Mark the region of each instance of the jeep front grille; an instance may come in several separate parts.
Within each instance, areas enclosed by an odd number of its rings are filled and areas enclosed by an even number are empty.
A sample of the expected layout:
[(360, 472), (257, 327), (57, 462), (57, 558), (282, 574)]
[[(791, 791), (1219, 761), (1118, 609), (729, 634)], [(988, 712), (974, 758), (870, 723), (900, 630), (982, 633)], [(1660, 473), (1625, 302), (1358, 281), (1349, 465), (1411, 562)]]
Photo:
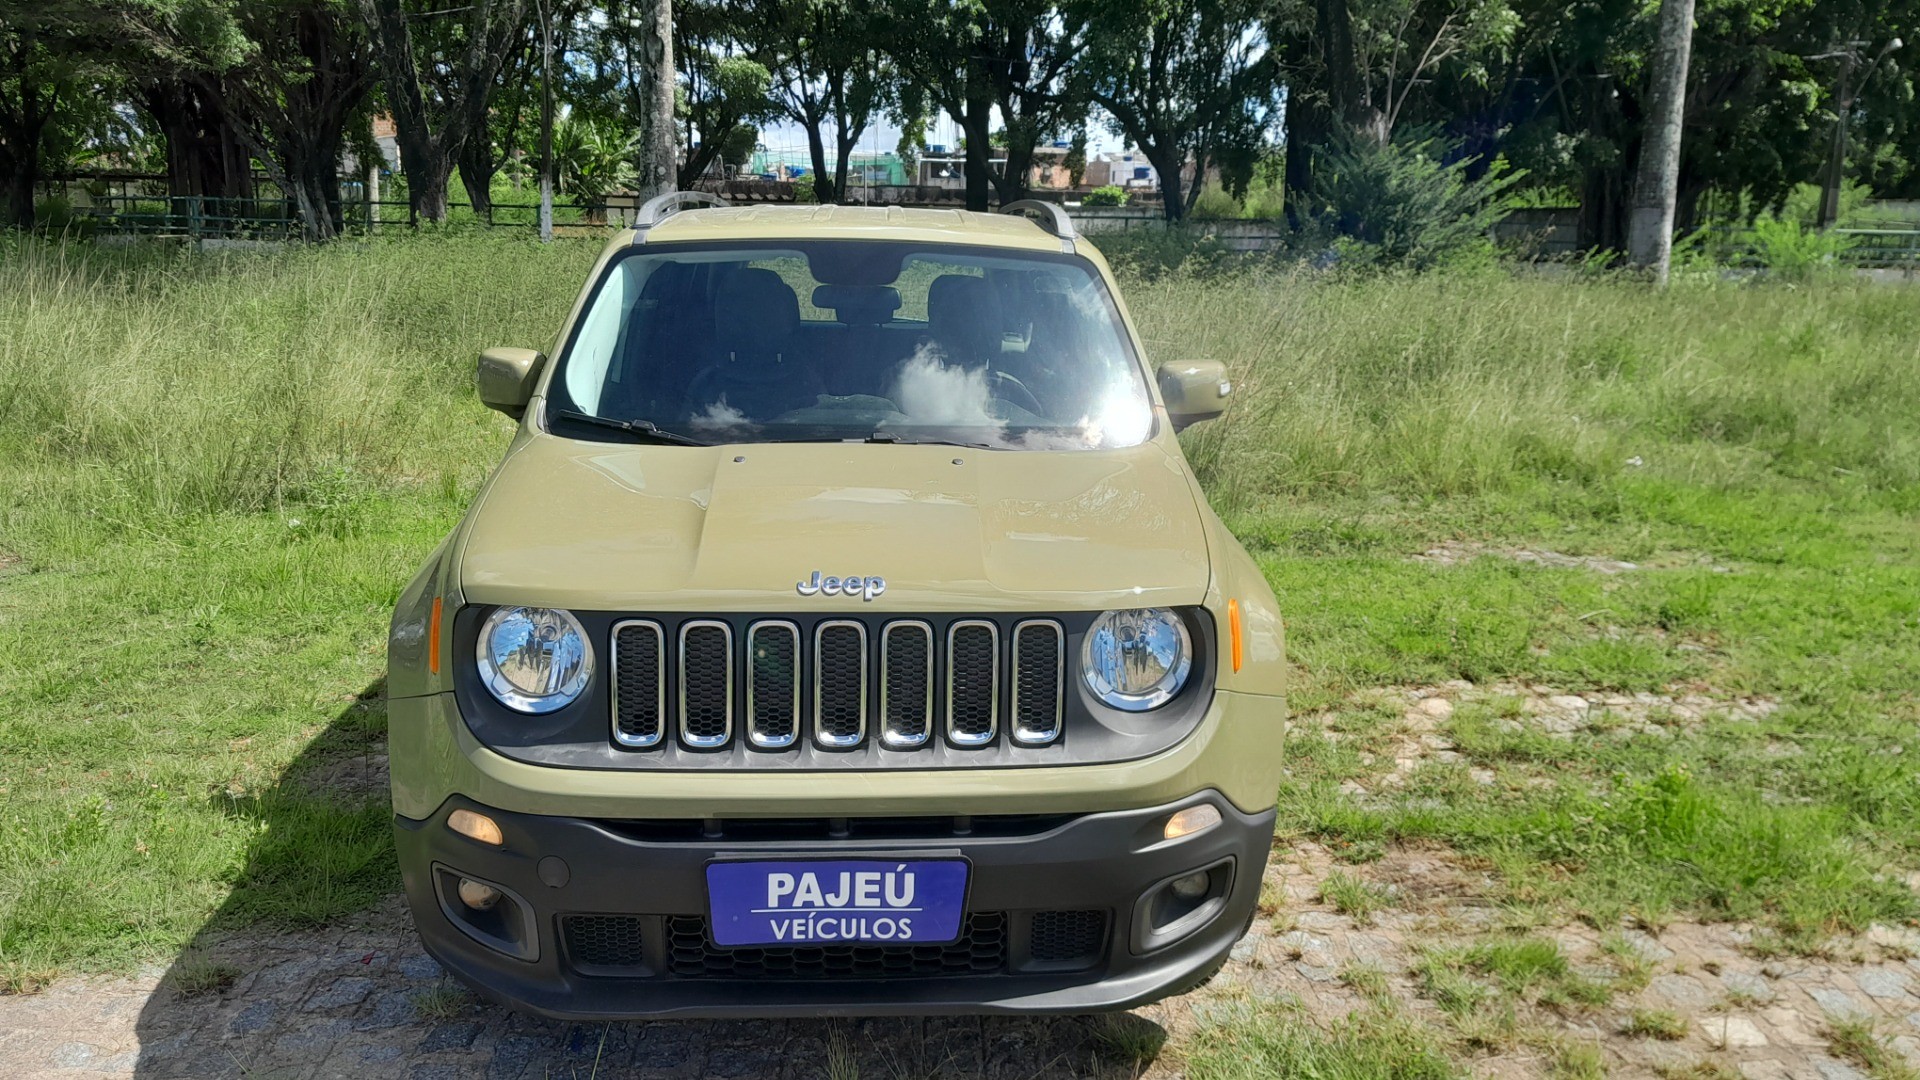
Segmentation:
[(983, 620), (962, 620), (949, 627), (947, 646), (947, 693), (946, 728), (949, 741), (958, 746), (977, 746), (991, 743), (997, 731), (999, 684), (998, 629), (993, 623)]
[(727, 750), (741, 743), (755, 751), (796, 750), (803, 740), (822, 751), (848, 751), (876, 744), (889, 751), (911, 751), (940, 743), (959, 750), (988, 748), (1003, 740), (1034, 748), (1061, 740), (1068, 674), (1065, 631), (1055, 619), (1031, 619), (1005, 624), (982, 618), (874, 620), (827, 618), (807, 628), (791, 620), (766, 619), (745, 623), (741, 633), (721, 619), (695, 618), (674, 624), (646, 619), (621, 620), (612, 626), (612, 734), (616, 746), (637, 751), (661, 748), (674, 735), (680, 748), (698, 751)]
[(612, 661), (614, 672), (614, 738), (619, 745), (631, 748), (649, 748), (661, 742), (665, 727), (664, 662), (663, 631), (658, 623), (640, 620), (616, 623), (612, 632)]
[(732, 653), (732, 628), (726, 623), (713, 620), (699, 620), (684, 624), (680, 630), (678, 686), (680, 736), (685, 745), (699, 749), (717, 748), (726, 745), (732, 738), (733, 714), (734, 659)]
[(797, 740), (800, 723), (800, 643), (798, 626), (788, 622), (764, 621), (752, 624), (747, 633), (747, 711), (749, 719), (749, 738), (754, 746), (765, 749), (786, 748)]
[(903, 620), (887, 624), (882, 633), (881, 709), (883, 742), (890, 748), (909, 749), (923, 745), (929, 737), (934, 698), (934, 642), (932, 626), (924, 622)]
[(1013, 739), (1024, 745), (1041, 745), (1053, 741), (1059, 734), (1064, 704), (1064, 632), (1058, 623), (1036, 620), (1020, 624), (1013, 633), (1012, 659)]

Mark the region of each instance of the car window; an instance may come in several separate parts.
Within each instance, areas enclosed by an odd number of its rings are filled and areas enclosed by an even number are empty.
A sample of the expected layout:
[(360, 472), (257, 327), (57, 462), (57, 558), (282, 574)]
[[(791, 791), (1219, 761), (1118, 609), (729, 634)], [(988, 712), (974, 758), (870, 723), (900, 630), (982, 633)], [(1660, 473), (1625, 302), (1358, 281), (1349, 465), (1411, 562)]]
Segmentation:
[[(833, 241), (759, 247), (736, 245), (657, 245), (639, 249), (610, 266), (561, 358), (550, 405), (627, 423), (639, 420), (713, 443), (836, 439), (943, 440), (1016, 448), (1076, 449), (1131, 445), (1150, 435), (1152, 415), (1143, 372), (1102, 278), (1078, 257), (877, 241)], [(615, 438), (605, 427), (565, 431), (582, 438)]]

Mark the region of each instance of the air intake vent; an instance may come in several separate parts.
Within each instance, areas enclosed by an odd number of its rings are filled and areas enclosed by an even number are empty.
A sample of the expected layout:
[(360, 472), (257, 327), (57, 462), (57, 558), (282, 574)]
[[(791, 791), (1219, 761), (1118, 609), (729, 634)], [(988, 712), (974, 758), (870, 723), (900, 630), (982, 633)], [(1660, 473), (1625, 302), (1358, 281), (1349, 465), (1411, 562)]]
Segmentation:
[(562, 918), (562, 929), (568, 955), (574, 967), (590, 973), (630, 974), (644, 963), (643, 921), (640, 917), (620, 915), (570, 915)]
[(1013, 633), (1012, 712), (1013, 738), (1022, 745), (1043, 745), (1053, 742), (1061, 733), (1064, 681), (1064, 632), (1059, 624), (1050, 620), (1036, 620), (1018, 624)]
[(789, 622), (768, 621), (753, 624), (747, 631), (747, 708), (749, 719), (749, 739), (754, 746), (764, 749), (786, 748), (796, 742), (800, 721), (800, 639), (798, 627)]
[(725, 746), (732, 735), (733, 707), (732, 630), (728, 624), (713, 620), (697, 620), (682, 625), (680, 640), (679, 688), (679, 717), (681, 741), (690, 748), (709, 749)]
[(896, 749), (909, 749), (924, 745), (932, 727), (934, 637), (932, 627), (923, 621), (890, 622), (883, 631), (881, 696), (882, 740), (886, 746)]
[(849, 620), (834, 620), (819, 624), (815, 633), (815, 667), (814, 694), (815, 738), (823, 748), (841, 749), (857, 746), (865, 739), (867, 703), (867, 654), (865, 625)]
[(958, 747), (981, 746), (991, 742), (996, 734), (998, 719), (998, 629), (992, 622), (981, 620), (963, 620), (953, 623), (948, 633), (947, 710), (947, 733), (949, 741)]
[(613, 630), (612, 668), (616, 676), (614, 683), (614, 738), (620, 745), (633, 748), (649, 748), (661, 742), (665, 727), (664, 637), (660, 624), (648, 621), (629, 621), (616, 624)]
[(1057, 910), (1035, 912), (1032, 919), (1030, 942), (1030, 952), (1035, 961), (1056, 965), (1090, 964), (1097, 959), (1106, 936), (1108, 914), (1101, 910)]

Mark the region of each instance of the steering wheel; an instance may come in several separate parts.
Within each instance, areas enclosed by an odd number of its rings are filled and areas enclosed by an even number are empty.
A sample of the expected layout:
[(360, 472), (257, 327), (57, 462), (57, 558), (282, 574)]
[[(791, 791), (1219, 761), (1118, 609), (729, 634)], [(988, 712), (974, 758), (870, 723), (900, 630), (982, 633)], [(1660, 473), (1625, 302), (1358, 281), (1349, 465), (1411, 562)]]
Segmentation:
[(1037, 416), (1046, 416), (1046, 411), (1034, 395), (1021, 380), (1007, 372), (995, 370), (988, 373), (992, 396), (1009, 402)]

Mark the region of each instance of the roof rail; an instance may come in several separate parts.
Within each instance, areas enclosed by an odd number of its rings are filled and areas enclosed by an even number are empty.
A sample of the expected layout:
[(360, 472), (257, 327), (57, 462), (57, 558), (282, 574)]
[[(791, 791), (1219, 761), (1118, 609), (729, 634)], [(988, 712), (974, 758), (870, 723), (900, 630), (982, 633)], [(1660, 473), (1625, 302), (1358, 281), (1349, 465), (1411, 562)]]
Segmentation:
[(646, 231), (662, 222), (686, 205), (699, 206), (724, 207), (731, 205), (718, 196), (707, 192), (687, 190), (665, 192), (648, 200), (640, 206), (636, 212), (633, 227), (639, 234), (636, 241), (643, 242)]
[(1071, 218), (1062, 207), (1056, 204), (1034, 199), (1023, 199), (1001, 205), (999, 212), (1025, 217), (1050, 234), (1060, 238), (1063, 252), (1070, 253), (1074, 252), (1074, 242), (1079, 235)]

